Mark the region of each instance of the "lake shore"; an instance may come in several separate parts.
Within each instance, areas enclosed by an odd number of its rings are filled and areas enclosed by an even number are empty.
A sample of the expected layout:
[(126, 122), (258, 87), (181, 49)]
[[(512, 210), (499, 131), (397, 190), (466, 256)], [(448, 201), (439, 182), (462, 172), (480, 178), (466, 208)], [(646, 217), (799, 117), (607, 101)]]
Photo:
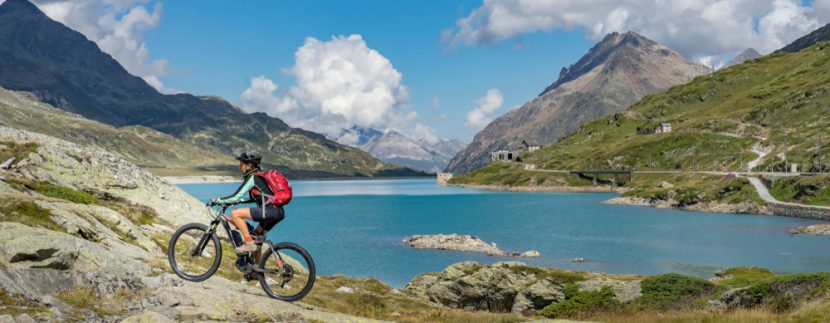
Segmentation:
[(738, 214), (774, 215), (768, 206), (749, 202), (745, 202), (737, 204), (733, 204), (714, 202), (703, 202), (690, 205), (679, 206), (677, 202), (664, 200), (653, 200), (636, 197), (623, 197), (621, 196), (604, 201), (603, 204), (616, 205), (643, 206), (657, 208), (674, 208), (689, 211)]
[(237, 177), (232, 176), (210, 175), (206, 175), (202, 176), (165, 176), (161, 178), (171, 184), (177, 185), (182, 184), (202, 184), (221, 183), (225, 183), (240, 182), (241, 180)]
[(609, 186), (512, 186), (490, 185), (460, 184), (449, 184), (446, 186), (451, 186), (472, 189), (511, 192), (561, 192), (584, 193), (621, 193), (625, 191), (625, 188), (616, 188)]

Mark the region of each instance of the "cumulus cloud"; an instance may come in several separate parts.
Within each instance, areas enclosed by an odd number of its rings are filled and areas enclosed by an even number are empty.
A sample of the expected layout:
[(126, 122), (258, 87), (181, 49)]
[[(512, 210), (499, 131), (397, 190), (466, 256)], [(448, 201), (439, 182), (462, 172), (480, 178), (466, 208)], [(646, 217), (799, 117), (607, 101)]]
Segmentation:
[(169, 69), (167, 61), (162, 59), (152, 61), (149, 57), (149, 51), (144, 40), (144, 34), (159, 24), (163, 10), (163, 5), (159, 2), (155, 3), (152, 8), (148, 8), (148, 0), (35, 0), (34, 3), (49, 17), (79, 32), (98, 45), (101, 50), (109, 54), (121, 64), (130, 73), (141, 77), (149, 84), (158, 90), (166, 93), (175, 92), (173, 89), (165, 88), (159, 78), (168, 73)]
[(755, 48), (763, 53), (768, 53), (821, 26), (830, 20), (830, 0), (815, 0), (812, 7), (804, 6), (800, 0), (712, 0), (686, 1), (644, 0), (602, 0), (592, 1), (570, 0), (540, 0), (524, 1), (502, 0), (485, 0), (482, 6), (473, 10), (469, 16), (456, 21), (456, 26), (444, 32), (441, 36), (453, 46), (494, 43), (526, 33), (579, 28), (585, 29), (591, 39), (598, 40), (608, 33), (633, 30), (664, 44), (690, 58), (712, 57), (731, 54), (750, 47)]
[(409, 92), (402, 82), (402, 76), (387, 58), (368, 46), (361, 35), (335, 36), (326, 42), (313, 38), (307, 38), (304, 43), (295, 53), (295, 64), (284, 71), (296, 79), (296, 84), (282, 91), (269, 79), (263, 76), (251, 78), (250, 87), (242, 93), (242, 106), (249, 111), (261, 111), (284, 119), (292, 125), (336, 136), (345, 128), (355, 125), (362, 127), (384, 129), (395, 128), (400, 129), (407, 128), (417, 117), (417, 113), (411, 110), (408, 104)]
[(440, 143), (441, 139), (435, 132), (431, 127), (424, 125), (420, 123), (416, 123), (414, 127), (414, 138), (418, 140), (423, 141), (430, 144), (435, 144)]
[(466, 126), (477, 131), (483, 128), (493, 120), (495, 112), (503, 105), (504, 101), (502, 94), (499, 89), (489, 89), (484, 96), (476, 100), (477, 107), (469, 112), (466, 117), (465, 126)]

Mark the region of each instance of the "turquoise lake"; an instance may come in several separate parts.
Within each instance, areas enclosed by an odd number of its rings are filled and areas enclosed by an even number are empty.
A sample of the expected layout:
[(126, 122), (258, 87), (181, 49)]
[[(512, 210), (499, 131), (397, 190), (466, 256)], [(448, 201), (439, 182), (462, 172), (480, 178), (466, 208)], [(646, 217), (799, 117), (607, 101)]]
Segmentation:
[[(468, 260), (490, 263), (501, 261), (518, 260), (532, 265), (623, 274), (649, 274), (676, 272), (708, 277), (721, 268), (749, 265), (764, 267), (780, 272), (809, 271), (830, 271), (829, 237), (792, 235), (786, 229), (820, 222), (788, 217), (707, 213), (643, 207), (607, 205), (600, 203), (616, 195), (601, 193), (508, 193), (435, 186), (434, 180), (357, 180), (353, 181), (292, 181), (296, 197), (286, 208), (286, 219), (271, 231), (270, 238), (275, 241), (291, 241), (302, 245), (312, 254), (320, 275), (342, 274), (354, 277), (373, 277), (399, 288), (419, 273), (440, 271), (452, 263)], [(535, 259), (494, 257), (472, 253), (413, 249), (400, 242), (407, 235), (453, 233), (475, 235), (508, 251), (538, 250), (542, 256)], [(178, 186), (202, 201), (231, 194), (239, 183), (185, 184)], [(586, 259), (584, 263), (572, 263), (577, 257)]]

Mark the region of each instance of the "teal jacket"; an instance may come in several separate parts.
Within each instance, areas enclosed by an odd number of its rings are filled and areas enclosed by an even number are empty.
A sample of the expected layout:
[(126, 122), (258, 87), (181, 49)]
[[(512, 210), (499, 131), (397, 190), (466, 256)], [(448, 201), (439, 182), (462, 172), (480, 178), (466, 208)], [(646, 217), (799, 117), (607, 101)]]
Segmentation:
[[(264, 180), (254, 174), (261, 171), (261, 169), (251, 169), (243, 175), (243, 182), (237, 190), (232, 195), (220, 198), (215, 201), (219, 204), (234, 204), (254, 202), (259, 206), (261, 202), (259, 192), (271, 192)], [(256, 189), (255, 192), (251, 190)]]

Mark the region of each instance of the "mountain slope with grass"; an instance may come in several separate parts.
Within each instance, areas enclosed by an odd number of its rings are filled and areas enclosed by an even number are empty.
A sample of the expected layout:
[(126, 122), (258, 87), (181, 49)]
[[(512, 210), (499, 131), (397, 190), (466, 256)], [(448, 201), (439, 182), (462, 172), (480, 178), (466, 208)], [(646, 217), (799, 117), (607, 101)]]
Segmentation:
[(0, 88), (0, 125), (46, 134), (76, 143), (96, 146), (113, 152), (133, 163), (159, 174), (170, 174), (229, 169), (235, 162), (232, 158), (212, 147), (188, 143), (166, 134), (141, 126), (129, 126), (118, 128), (87, 119), (79, 115), (63, 111), (36, 100), (30, 93), (10, 91)]
[(536, 98), (519, 108), (515, 109), (496, 119), (476, 135), (471, 143), (451, 160), (447, 171), (460, 174), (485, 166), (489, 161), (490, 152), (502, 149), (519, 149), (524, 141), (532, 144), (547, 145), (572, 132), (579, 126), (596, 118), (624, 110), (647, 94), (659, 92), (677, 84), (686, 82), (692, 78), (708, 71), (705, 67), (688, 61), (677, 53), (637, 33), (629, 32), (621, 34), (610, 33), (577, 62), (561, 71), (558, 79), (550, 85)]
[(31, 92), (40, 100), (66, 111), (76, 113), (86, 118), (119, 127), (128, 126), (141, 126), (153, 129), (193, 144), (212, 147), (230, 156), (246, 151), (255, 151), (261, 154), (268, 163), (298, 177), (407, 175), (417, 173), (402, 167), (386, 165), (363, 151), (334, 142), (319, 134), (289, 126), (281, 120), (261, 113), (245, 113), (221, 98), (186, 94), (165, 95), (158, 92), (141, 78), (131, 75), (117, 62), (81, 34), (49, 18), (27, 0), (7, 0), (0, 7), (0, 82), (1, 87), (13, 90)]
[[(754, 151), (765, 151), (765, 157), (758, 161), (754, 171), (783, 171), (795, 166), (801, 171), (816, 172), (830, 170), (830, 150), (826, 146), (830, 139), (830, 43), (817, 43), (796, 53), (776, 53), (698, 77), (686, 84), (676, 86), (663, 93), (649, 95), (626, 111), (600, 118), (579, 128), (572, 134), (524, 159), (536, 161), (538, 168), (557, 170), (595, 169), (687, 171), (715, 171), (728, 172), (747, 171), (749, 163), (759, 157)], [(722, 179), (717, 175), (680, 177), (666, 174), (650, 176), (665, 179), (677, 187), (655, 187), (662, 182), (656, 179), (642, 181), (652, 186), (640, 188), (646, 198), (653, 198), (667, 192), (687, 189), (693, 201), (701, 191), (713, 187), (727, 186), (738, 178)], [(532, 173), (521, 168), (494, 164), (467, 176), (454, 179), (454, 183), (464, 184), (521, 185), (547, 185), (537, 181)], [(672, 131), (668, 133), (653, 133), (660, 123), (671, 123)], [(684, 183), (692, 185), (691, 178), (707, 178), (711, 180), (683, 188)], [(711, 199), (725, 198), (733, 192), (727, 189)], [(807, 191), (811, 194), (823, 195), (820, 191)], [(637, 178), (629, 186), (637, 188)], [(517, 183), (516, 178), (524, 178), (524, 182)]]

